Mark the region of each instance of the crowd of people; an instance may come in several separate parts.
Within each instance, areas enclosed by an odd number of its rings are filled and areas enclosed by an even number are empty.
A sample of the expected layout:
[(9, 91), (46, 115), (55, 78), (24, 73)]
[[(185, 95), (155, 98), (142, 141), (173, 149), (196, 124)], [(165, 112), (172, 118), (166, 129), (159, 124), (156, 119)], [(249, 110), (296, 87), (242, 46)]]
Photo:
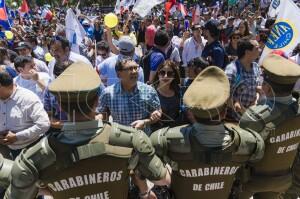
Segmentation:
[[(300, 172), (298, 146), (300, 142), (299, 99), (300, 80), (300, 43), (291, 54), (277, 50), (270, 53), (258, 64), (263, 50), (276, 19), (267, 16), (268, 6), (258, 8), (252, 1), (240, 0), (236, 6), (227, 7), (225, 0), (211, 6), (200, 4), (200, 17), (194, 17), (195, 5), (188, 8), (185, 16), (179, 9), (165, 14), (163, 5), (158, 5), (143, 19), (130, 8), (116, 14), (119, 23), (110, 29), (104, 22), (105, 13), (99, 13), (100, 8), (86, 7), (73, 9), (85, 32), (85, 37), (75, 50), (73, 41), (67, 40), (65, 18), (68, 11), (64, 8), (55, 8), (55, 15), (50, 19), (44, 19), (37, 7), (27, 17), (15, 16), (11, 30), (14, 38), (8, 38), (3, 27), (0, 42), (0, 152), (0, 185), (3, 198), (10, 199), (43, 197), (66, 198), (126, 198), (128, 193), (130, 198), (238, 198), (291, 199), (300, 196)], [(154, 187), (149, 186), (149, 181), (154, 182)], [(133, 193), (137, 187), (138, 193)]]

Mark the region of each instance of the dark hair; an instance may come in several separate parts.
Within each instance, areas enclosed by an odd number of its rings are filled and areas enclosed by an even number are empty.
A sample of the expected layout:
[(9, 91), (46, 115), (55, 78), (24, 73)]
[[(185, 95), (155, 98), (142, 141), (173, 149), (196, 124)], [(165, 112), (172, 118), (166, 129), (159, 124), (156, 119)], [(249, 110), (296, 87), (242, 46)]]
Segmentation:
[(166, 66), (171, 68), (174, 74), (174, 78), (172, 82), (171, 83), (170, 88), (177, 94), (179, 93), (180, 77), (179, 69), (177, 65), (172, 61), (170, 60), (168, 60), (158, 66), (157, 72), (155, 73), (153, 86), (156, 88), (157, 88), (159, 81), (159, 72), (162, 68)]
[(266, 29), (270, 29), (271, 27), (272, 26), (273, 26), (276, 20), (275, 18), (269, 18), (266, 20), (265, 27)]
[(97, 48), (98, 50), (102, 50), (107, 52), (111, 51), (110, 50), (108, 43), (105, 41), (101, 41), (97, 43)]
[(38, 43), (37, 37), (35, 36), (30, 35), (30, 36), (27, 37), (27, 40), (31, 43), (35, 43), (36, 46)]
[(298, 43), (296, 47), (294, 49), (292, 53), (292, 56), (294, 56), (298, 54), (299, 52), (300, 54), (300, 43)]
[(209, 66), (209, 64), (206, 60), (201, 57), (197, 57), (188, 62), (188, 67), (192, 67), (201, 68), (201, 70), (202, 70)]
[(128, 57), (129, 58), (117, 60), (115, 67), (115, 71), (117, 72), (122, 70), (125, 63), (129, 61), (134, 61), (135, 62), (133, 59)]
[(248, 38), (242, 38), (242, 39), (238, 41), (237, 48), (237, 55), (239, 59), (243, 57), (244, 57), (244, 54), (245, 56), (247, 50), (249, 51), (253, 50), (254, 46), (251, 42), (252, 41)]
[(0, 70), (0, 86), (2, 86), (7, 87), (12, 85), (13, 83), (13, 79), (5, 70), (3, 71)]
[(169, 36), (167, 32), (166, 31), (158, 30), (155, 34), (154, 40), (154, 44), (159, 46), (163, 46), (162, 47), (167, 45), (169, 41)]
[(240, 32), (240, 33), (243, 37), (246, 36), (250, 35), (249, 26), (247, 21), (245, 20), (243, 20), (239, 23), (238, 28), (239, 28), (242, 23), (245, 27), (245, 33), (244, 34)]
[(0, 42), (2, 46), (3, 44), (5, 48), (8, 48), (8, 44), (6, 40), (2, 39), (0, 39)]
[(51, 46), (57, 42), (57, 41), (61, 43), (61, 45), (64, 50), (68, 47), (70, 50), (70, 43), (67, 39), (67, 38), (60, 36), (56, 36), (52, 38), (50, 42), (50, 46)]
[(6, 48), (0, 47), (0, 64), (4, 64), (5, 56), (9, 59), (8, 52)]
[(33, 59), (32, 57), (28, 56), (17, 56), (14, 60), (14, 64), (17, 71), (20, 72), (18, 68), (21, 67), (19, 68), (24, 68), (26, 63), (30, 63)]

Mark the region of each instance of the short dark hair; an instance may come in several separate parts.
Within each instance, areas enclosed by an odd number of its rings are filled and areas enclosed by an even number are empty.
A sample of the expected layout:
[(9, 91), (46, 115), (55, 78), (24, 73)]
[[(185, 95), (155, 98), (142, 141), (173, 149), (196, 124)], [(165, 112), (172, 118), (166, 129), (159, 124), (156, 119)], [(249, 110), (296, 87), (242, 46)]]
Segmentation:
[(239, 59), (245, 56), (247, 50), (249, 51), (253, 50), (254, 46), (251, 42), (252, 39), (246, 38), (242, 38), (242, 39), (238, 41), (237, 48), (237, 55)]
[(12, 85), (13, 83), (13, 79), (5, 70), (3, 71), (0, 70), (0, 86), (2, 86), (7, 87)]
[(197, 57), (193, 59), (189, 62), (188, 63), (188, 67), (192, 67), (201, 68), (202, 70), (208, 67), (209, 65), (209, 64), (206, 60), (201, 57)]
[(37, 37), (33, 36), (34, 35), (29, 35), (27, 38), (28, 41), (32, 43), (35, 43), (37, 46), (38, 42)]
[(154, 40), (154, 44), (160, 46), (166, 46), (168, 44), (169, 40), (169, 36), (167, 32), (162, 30), (158, 30), (155, 34)]
[(29, 63), (34, 59), (30, 56), (17, 56), (14, 60), (15, 69), (19, 72), (20, 72), (18, 68), (21, 67), (19, 68), (24, 68), (26, 63)]
[(117, 60), (115, 67), (115, 71), (117, 72), (122, 70), (125, 63), (129, 61), (135, 61), (131, 58), (124, 58), (126, 59), (121, 59)]
[(65, 49), (68, 47), (70, 50), (70, 43), (67, 39), (67, 38), (60, 36), (56, 36), (52, 38), (50, 42), (50, 46), (51, 46), (57, 42), (57, 41), (61, 43), (62, 48)]
[(97, 50), (103, 50), (107, 52), (111, 51), (110, 50), (108, 43), (104, 41), (101, 41), (97, 43)]

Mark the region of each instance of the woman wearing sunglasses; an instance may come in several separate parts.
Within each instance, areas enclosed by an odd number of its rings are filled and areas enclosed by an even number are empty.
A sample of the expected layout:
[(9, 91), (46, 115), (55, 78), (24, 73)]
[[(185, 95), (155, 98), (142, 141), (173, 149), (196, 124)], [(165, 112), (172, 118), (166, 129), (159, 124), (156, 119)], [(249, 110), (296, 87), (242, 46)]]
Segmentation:
[(241, 35), (239, 31), (237, 30), (233, 32), (230, 36), (230, 40), (229, 44), (225, 47), (225, 50), (228, 56), (230, 62), (236, 60), (237, 58), (237, 44), (239, 40), (241, 37)]
[(168, 60), (159, 66), (157, 72), (154, 77), (154, 81), (153, 85), (157, 92), (160, 100), (162, 111), (162, 116), (159, 122), (156, 123), (151, 126), (152, 131), (168, 126), (173, 126), (177, 123), (175, 121), (178, 119), (180, 107), (180, 79), (179, 70), (177, 66), (174, 62)]

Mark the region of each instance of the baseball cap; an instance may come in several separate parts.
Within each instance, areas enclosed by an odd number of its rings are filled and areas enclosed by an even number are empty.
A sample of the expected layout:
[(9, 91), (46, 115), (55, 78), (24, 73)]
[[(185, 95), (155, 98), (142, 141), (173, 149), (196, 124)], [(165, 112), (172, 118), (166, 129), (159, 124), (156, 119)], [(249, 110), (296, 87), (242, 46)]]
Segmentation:
[(32, 49), (32, 47), (28, 42), (24, 42), (22, 41), (21, 43), (20, 41), (15, 49), (18, 50), (26, 48), (28, 49)]
[(122, 52), (129, 53), (133, 51), (135, 47), (133, 42), (131, 38), (128, 36), (122, 36), (119, 41), (118, 46), (119, 50)]

